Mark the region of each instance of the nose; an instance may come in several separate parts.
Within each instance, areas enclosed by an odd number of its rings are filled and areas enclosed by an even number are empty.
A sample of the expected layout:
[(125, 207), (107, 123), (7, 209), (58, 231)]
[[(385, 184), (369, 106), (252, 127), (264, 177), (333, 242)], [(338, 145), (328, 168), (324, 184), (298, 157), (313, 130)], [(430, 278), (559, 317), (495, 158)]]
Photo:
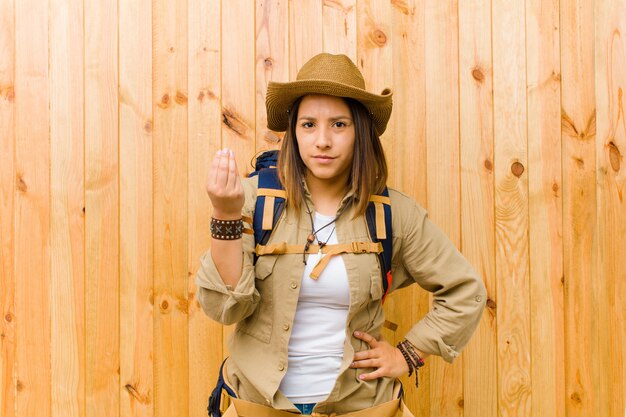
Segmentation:
[(322, 149), (326, 149), (330, 148), (332, 143), (331, 136), (331, 132), (329, 128), (322, 125), (318, 130), (315, 144), (317, 148)]

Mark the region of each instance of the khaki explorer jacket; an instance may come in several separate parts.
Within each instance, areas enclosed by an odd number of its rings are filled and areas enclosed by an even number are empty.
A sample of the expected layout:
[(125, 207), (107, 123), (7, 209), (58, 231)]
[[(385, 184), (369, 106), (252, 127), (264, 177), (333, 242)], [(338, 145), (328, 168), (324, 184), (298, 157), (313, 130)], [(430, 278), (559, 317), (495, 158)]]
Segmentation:
[[(227, 378), (240, 398), (280, 409), (298, 411), (278, 389), (288, 365), (288, 342), (297, 304), (304, 266), (302, 254), (264, 255), (253, 266), (254, 235), (244, 234), (243, 240), (244, 257), (243, 272), (235, 289), (225, 285), (219, 275), (208, 250), (201, 258), (201, 265), (196, 275), (197, 298), (208, 316), (225, 325), (238, 324), (229, 345), (230, 356), (225, 367)], [(434, 295), (431, 311), (415, 324), (405, 337), (421, 351), (439, 356), (451, 363), (467, 343), (478, 324), (486, 302), (486, 289), (478, 275), (444, 234), (428, 219), (426, 211), (409, 197), (389, 188), (393, 220), (392, 291), (416, 283)], [(377, 256), (372, 253), (346, 253), (341, 255), (346, 266), (350, 290), (350, 303), (347, 320), (344, 354), (336, 384), (326, 400), (316, 405), (315, 412), (341, 414), (370, 407), (392, 400), (394, 378), (383, 378), (373, 381), (360, 381), (357, 376), (373, 370), (348, 368), (355, 352), (368, 349), (366, 344), (351, 335), (358, 329), (379, 338), (385, 318), (381, 305), (382, 281)], [(306, 210), (285, 209), (272, 234), (269, 243), (284, 242), (303, 245), (311, 231), (311, 222)], [(336, 232), (339, 243), (370, 242), (364, 216), (353, 219), (352, 208), (348, 208), (337, 220)], [(256, 198), (257, 177), (243, 179), (245, 198), (243, 216), (253, 217)], [(308, 206), (313, 207), (309, 193), (305, 190)], [(349, 196), (341, 203), (348, 204)]]

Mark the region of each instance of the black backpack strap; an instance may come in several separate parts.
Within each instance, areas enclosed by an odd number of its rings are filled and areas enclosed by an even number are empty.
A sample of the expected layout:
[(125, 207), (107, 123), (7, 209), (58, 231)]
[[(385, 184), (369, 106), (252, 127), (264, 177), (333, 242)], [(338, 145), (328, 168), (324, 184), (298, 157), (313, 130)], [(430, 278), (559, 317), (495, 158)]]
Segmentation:
[(222, 390), (225, 390), (230, 397), (237, 398), (235, 393), (225, 382), (223, 375), (223, 370), (226, 358), (221, 365), (216, 386), (210, 395), (207, 409), (209, 417), (221, 417), (221, 400)]
[(285, 206), (286, 194), (282, 186), (278, 177), (278, 171), (274, 168), (265, 168), (258, 171), (258, 188), (253, 221), (253, 225), (255, 240), (255, 244), (265, 245), (268, 241), (272, 231), (283, 211)]
[(370, 202), (366, 210), (366, 219), (370, 235), (373, 242), (380, 242), (383, 247), (383, 251), (378, 255), (381, 268), (383, 291), (382, 301), (384, 302), (385, 298), (391, 287), (392, 281), (391, 267), (392, 249), (392, 213), (388, 190), (386, 186), (381, 195), (374, 195), (370, 198)]

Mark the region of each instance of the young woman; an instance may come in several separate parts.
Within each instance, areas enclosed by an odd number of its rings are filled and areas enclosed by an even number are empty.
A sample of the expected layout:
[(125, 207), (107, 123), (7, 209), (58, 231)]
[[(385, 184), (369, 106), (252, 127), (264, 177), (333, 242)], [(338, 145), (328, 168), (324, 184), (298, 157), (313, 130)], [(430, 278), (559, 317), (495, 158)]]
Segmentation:
[(211, 250), (204, 255), (196, 279), (199, 300), (206, 314), (223, 324), (237, 324), (223, 373), (229, 387), (238, 398), (227, 412), (234, 416), (241, 407), (264, 408), (264, 415), (283, 415), (284, 411), (342, 415), (359, 410), (369, 416), (411, 415), (398, 398), (399, 376), (417, 370), (431, 353), (451, 363), (468, 341), (477, 326), (486, 301), (485, 287), (473, 269), (415, 201), (403, 194), (390, 188), (388, 201), (392, 212), (392, 282), (390, 291), (416, 283), (433, 294), (433, 308), (405, 335), (405, 340), (394, 347), (380, 336), (385, 317), (382, 309), (383, 287), (377, 246), (371, 242), (365, 215), (371, 197), (384, 192), (388, 172), (379, 136), (384, 132), (392, 110), (391, 91), (385, 90), (380, 96), (366, 91), (360, 71), (345, 55), (319, 54), (303, 65), (295, 82), (269, 84), (267, 95), (268, 128), (285, 133), (277, 169), (286, 197), (286, 207), (273, 229), (266, 251), (256, 246), (253, 235), (244, 232), (252, 227), (245, 219), (253, 217), (258, 190), (257, 176), (241, 180), (232, 150), (219, 150), (208, 173), (207, 190), (213, 206)]

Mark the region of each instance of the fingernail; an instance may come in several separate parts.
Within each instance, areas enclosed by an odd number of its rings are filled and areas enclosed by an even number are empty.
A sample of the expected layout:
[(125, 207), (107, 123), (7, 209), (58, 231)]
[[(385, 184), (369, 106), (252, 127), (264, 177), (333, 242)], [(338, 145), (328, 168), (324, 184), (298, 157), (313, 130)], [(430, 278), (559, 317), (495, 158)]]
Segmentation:
[(360, 332), (356, 331), (354, 332), (354, 336), (359, 337), (360, 336)]
[(361, 374), (363, 375), (359, 375), (359, 379), (364, 380), (365, 379), (365, 375)]
[(356, 364), (356, 362), (353, 362), (349, 365), (352, 367), (354, 367)]
[(234, 154), (233, 150), (231, 150), (230, 149), (229, 154), (231, 157), (235, 155)]

